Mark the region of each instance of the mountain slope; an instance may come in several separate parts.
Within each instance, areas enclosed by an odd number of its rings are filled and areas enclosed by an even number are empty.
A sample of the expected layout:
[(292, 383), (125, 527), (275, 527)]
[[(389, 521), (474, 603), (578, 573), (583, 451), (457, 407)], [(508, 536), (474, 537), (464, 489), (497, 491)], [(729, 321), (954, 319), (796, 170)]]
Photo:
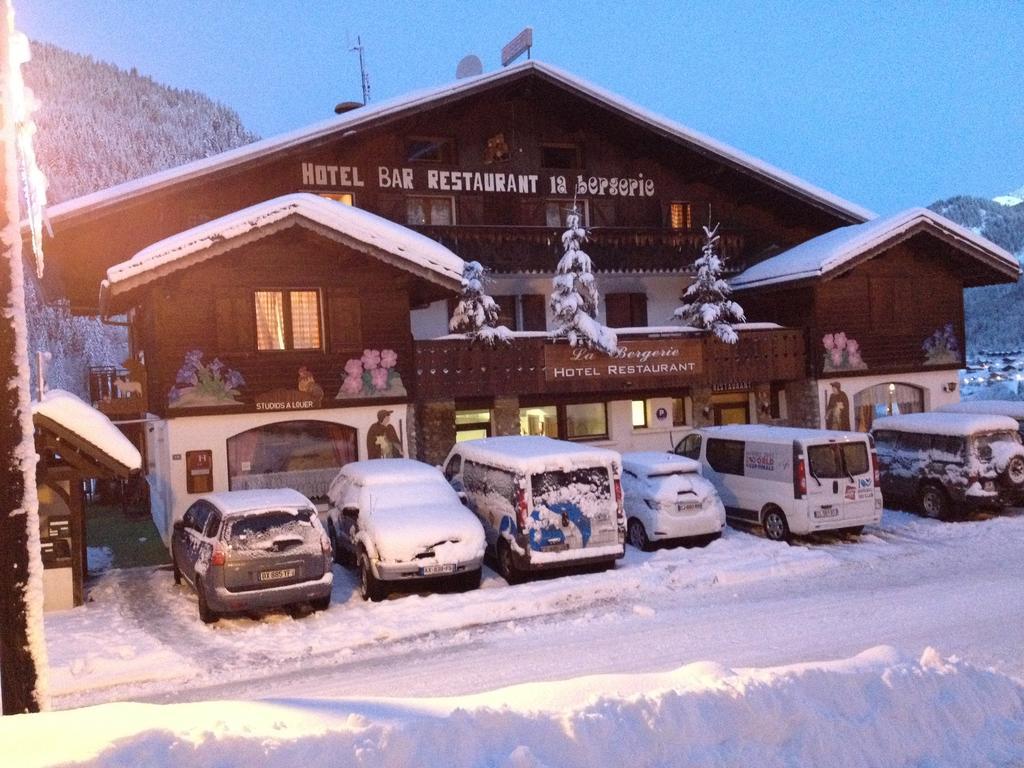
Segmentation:
[[(1016, 350), (1024, 348), (1024, 281), (1015, 284), (969, 289), (965, 292), (965, 317), (968, 350), (971, 354), (986, 350)], [(931, 204), (930, 209), (978, 233), (1016, 255), (1019, 260), (1024, 256), (1024, 204), (1006, 206), (991, 200), (967, 196), (957, 196)]]

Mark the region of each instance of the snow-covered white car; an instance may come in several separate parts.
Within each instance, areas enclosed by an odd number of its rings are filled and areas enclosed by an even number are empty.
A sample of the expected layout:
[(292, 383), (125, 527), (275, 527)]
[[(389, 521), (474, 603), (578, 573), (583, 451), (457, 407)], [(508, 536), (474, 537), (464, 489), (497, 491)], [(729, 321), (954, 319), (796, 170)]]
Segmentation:
[(328, 489), (329, 506), (326, 526), (334, 548), (335, 558), (341, 564), (358, 568), (363, 599), (380, 601), (400, 584), (418, 583), (418, 588), (438, 581), (463, 590), (476, 589), (480, 584), (485, 542), (483, 529), (474, 515), (466, 508), (438, 469), (415, 460), (395, 458), (358, 461), (344, 465)]
[(1001, 508), (1024, 503), (1024, 449), (1016, 420), (1008, 416), (962, 413), (933, 413), (897, 415), (875, 419), (872, 430), (881, 467), (882, 490), (888, 504), (900, 500), (915, 502), (925, 516), (945, 519), (955, 514), (980, 508)]
[(623, 502), (627, 520), (627, 541), (637, 549), (649, 550), (653, 542), (677, 540), (706, 544), (720, 536), (726, 522), (725, 509), (713, 485), (701, 476), (699, 462), (673, 453), (651, 452), (628, 452), (622, 454), (622, 480)]
[(197, 592), (200, 619), (207, 623), (215, 622), (221, 613), (280, 607), (307, 602), (317, 611), (329, 607), (333, 582), (330, 544), (311, 501), (300, 493), (291, 489), (228, 491), (207, 494), (197, 499), (174, 525), (170, 542), (174, 581), (178, 585), (184, 577)]

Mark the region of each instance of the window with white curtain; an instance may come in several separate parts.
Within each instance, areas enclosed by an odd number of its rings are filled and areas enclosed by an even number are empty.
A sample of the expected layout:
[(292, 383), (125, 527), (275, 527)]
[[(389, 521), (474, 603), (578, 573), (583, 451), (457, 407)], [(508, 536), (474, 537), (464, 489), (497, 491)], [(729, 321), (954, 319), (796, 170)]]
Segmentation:
[(284, 350), (316, 350), (322, 347), (322, 326), (319, 291), (315, 289), (296, 290), (257, 290), (255, 294), (257, 349), (261, 351)]

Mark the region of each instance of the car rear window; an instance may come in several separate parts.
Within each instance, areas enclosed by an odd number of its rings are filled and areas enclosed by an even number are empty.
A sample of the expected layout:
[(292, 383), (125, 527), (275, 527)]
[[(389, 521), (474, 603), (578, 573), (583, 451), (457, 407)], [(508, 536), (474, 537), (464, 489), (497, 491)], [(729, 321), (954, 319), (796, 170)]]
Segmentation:
[(841, 448), (842, 455), (846, 470), (849, 475), (859, 475), (868, 473), (870, 470), (870, 461), (867, 446), (863, 443), (851, 443), (847, 444), (843, 444)]
[(590, 501), (605, 501), (611, 498), (612, 492), (610, 474), (607, 467), (600, 466), (566, 470), (559, 470), (537, 473), (532, 476), (532, 492), (535, 505), (549, 507), (562, 501), (577, 501), (585, 498)]
[(313, 511), (304, 509), (295, 511), (270, 511), (250, 514), (231, 521), (228, 537), (228, 542), (232, 549), (257, 549), (264, 548), (282, 537), (298, 537), (305, 543), (314, 543), (319, 540), (319, 535), (313, 523)]
[(813, 477), (830, 479), (843, 478), (864, 474), (870, 471), (869, 454), (865, 443), (835, 443), (824, 445), (817, 445), (808, 447), (808, 455), (810, 472)]

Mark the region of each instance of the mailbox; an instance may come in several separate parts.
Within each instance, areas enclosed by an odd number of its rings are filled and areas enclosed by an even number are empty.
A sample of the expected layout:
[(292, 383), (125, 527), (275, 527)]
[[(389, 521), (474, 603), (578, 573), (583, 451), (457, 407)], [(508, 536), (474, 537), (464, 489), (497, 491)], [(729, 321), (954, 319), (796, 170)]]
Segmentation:
[(212, 462), (212, 451), (208, 450), (186, 451), (186, 489), (189, 494), (209, 493), (213, 491)]

